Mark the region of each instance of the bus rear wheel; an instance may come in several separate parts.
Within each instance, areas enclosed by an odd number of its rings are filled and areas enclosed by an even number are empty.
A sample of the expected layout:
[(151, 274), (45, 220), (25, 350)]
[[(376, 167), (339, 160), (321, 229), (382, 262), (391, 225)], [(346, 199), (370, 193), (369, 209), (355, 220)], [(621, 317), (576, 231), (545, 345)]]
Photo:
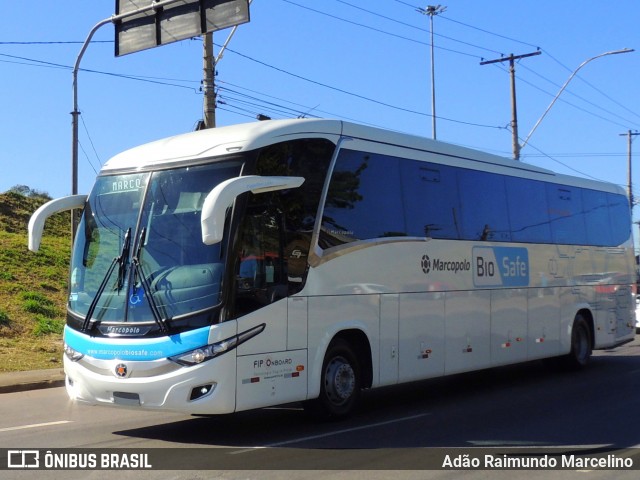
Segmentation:
[(324, 358), (321, 376), (320, 394), (318, 398), (305, 403), (305, 409), (315, 417), (327, 419), (344, 417), (352, 413), (358, 402), (362, 383), (360, 365), (348, 342), (342, 339), (337, 339), (331, 342)]
[(585, 367), (589, 362), (592, 352), (591, 330), (588, 323), (581, 314), (577, 314), (574, 320), (571, 335), (571, 349), (566, 360), (567, 365), (572, 368), (577, 369)]

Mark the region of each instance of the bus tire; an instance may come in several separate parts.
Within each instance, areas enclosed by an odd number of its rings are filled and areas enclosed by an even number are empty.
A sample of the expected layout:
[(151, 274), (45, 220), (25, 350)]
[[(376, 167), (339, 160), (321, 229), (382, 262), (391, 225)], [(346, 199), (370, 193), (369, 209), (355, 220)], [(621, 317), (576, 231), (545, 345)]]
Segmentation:
[(571, 335), (571, 348), (570, 352), (566, 358), (566, 363), (570, 368), (579, 369), (586, 367), (589, 362), (592, 352), (591, 330), (588, 323), (581, 314), (577, 314), (573, 323)]
[(341, 338), (337, 338), (331, 342), (326, 352), (322, 367), (320, 393), (318, 398), (305, 403), (305, 410), (316, 418), (327, 419), (336, 419), (345, 417), (352, 413), (358, 403), (362, 386), (361, 369), (356, 356), (348, 342)]

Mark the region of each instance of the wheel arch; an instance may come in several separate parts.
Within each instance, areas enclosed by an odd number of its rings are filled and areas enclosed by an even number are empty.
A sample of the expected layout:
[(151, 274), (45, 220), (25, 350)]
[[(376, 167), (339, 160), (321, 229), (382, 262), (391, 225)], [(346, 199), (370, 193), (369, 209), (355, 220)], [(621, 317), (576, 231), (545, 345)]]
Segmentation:
[(359, 361), (362, 375), (362, 384), (363, 388), (370, 388), (373, 384), (374, 373), (373, 370), (373, 353), (369, 336), (366, 332), (364, 326), (351, 324), (353, 325), (344, 325), (334, 331), (327, 334), (317, 346), (315, 352), (309, 351), (310, 370), (308, 380), (308, 393), (307, 398), (312, 399), (317, 397), (320, 391), (320, 379), (323, 361), (325, 356), (331, 345), (337, 339), (342, 339), (350, 345)]
[(373, 381), (373, 366), (371, 345), (367, 336), (361, 329), (348, 329), (346, 330), (342, 330), (336, 333), (329, 344), (330, 344), (337, 339), (343, 339), (352, 347), (357, 357), (363, 378), (362, 386), (365, 388), (371, 388)]
[[(591, 348), (593, 349), (595, 346), (595, 326), (593, 314), (590, 309), (586, 308), (582, 308), (577, 311), (575, 317), (574, 315), (574, 319), (581, 315), (586, 322), (589, 328), (590, 334)], [(572, 326), (573, 329), (573, 323)]]

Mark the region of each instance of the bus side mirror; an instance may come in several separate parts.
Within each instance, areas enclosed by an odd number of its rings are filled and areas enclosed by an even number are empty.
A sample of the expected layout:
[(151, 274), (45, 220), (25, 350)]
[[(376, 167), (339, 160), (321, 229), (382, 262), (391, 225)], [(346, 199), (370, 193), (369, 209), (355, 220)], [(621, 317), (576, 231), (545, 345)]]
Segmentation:
[(201, 215), (202, 240), (205, 245), (212, 245), (220, 242), (223, 237), (226, 211), (233, 203), (236, 197), (243, 193), (250, 191), (255, 194), (300, 187), (305, 181), (304, 177), (270, 176), (241, 176), (224, 181), (215, 187), (207, 196), (204, 202)]
[(44, 204), (36, 210), (30, 218), (28, 226), (28, 233), (29, 237), (28, 244), (29, 251), (38, 252), (42, 237), (45, 221), (54, 214), (68, 210), (79, 209), (83, 208), (88, 195), (73, 195), (52, 200)]

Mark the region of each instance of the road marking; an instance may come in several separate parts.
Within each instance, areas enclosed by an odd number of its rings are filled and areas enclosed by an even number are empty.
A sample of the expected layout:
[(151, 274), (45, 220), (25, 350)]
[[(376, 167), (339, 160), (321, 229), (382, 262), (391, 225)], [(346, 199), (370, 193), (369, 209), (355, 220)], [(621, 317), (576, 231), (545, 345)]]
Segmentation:
[(395, 423), (412, 420), (430, 415), (430, 413), (426, 413), (404, 417), (392, 420), (350, 428), (329, 432), (322, 434), (315, 435), (277, 442), (261, 446), (251, 447), (231, 452), (228, 454), (238, 454), (250, 452), (260, 449), (270, 448), (312, 440), (348, 433), (371, 428), (374, 428)]
[(59, 421), (43, 423), (26, 425), (11, 427), (4, 428), (0, 428), (0, 432), (5, 432), (19, 430), (34, 428), (50, 426), (59, 425), (68, 423), (72, 423), (72, 421), (65, 420), (63, 421)]

